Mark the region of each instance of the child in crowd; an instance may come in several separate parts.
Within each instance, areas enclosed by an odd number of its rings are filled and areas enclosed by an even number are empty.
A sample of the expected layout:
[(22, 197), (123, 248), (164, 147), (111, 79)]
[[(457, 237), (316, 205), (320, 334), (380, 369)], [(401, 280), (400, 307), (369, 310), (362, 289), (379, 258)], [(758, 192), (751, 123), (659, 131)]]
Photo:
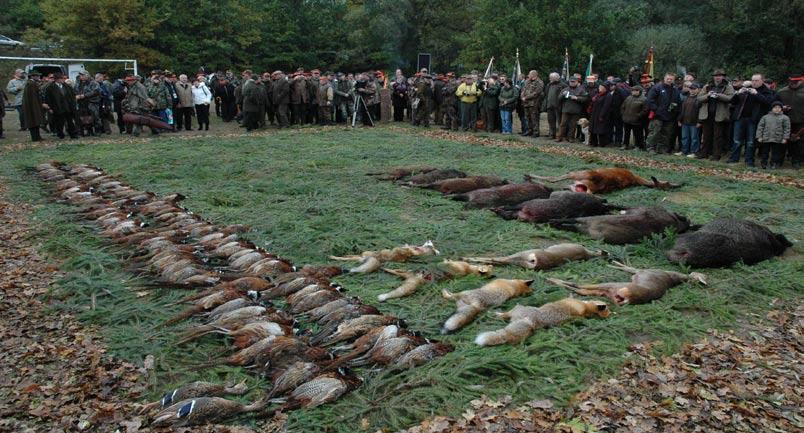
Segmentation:
[(787, 143), (790, 137), (791, 125), (789, 117), (782, 113), (783, 104), (779, 101), (773, 102), (771, 112), (762, 117), (758, 125), (756, 133), (756, 138), (759, 144), (760, 165), (764, 169), (767, 165), (769, 149), (771, 154), (771, 160), (770, 169), (774, 169), (778, 168), (782, 165), (785, 151), (784, 147)]
[(684, 155), (693, 159), (699, 151), (700, 147), (700, 138), (698, 121), (699, 103), (697, 100), (697, 96), (700, 91), (700, 86), (696, 83), (691, 83), (688, 87), (689, 94), (682, 103), (679, 114), (678, 123), (681, 128), (681, 151), (675, 155), (680, 156)]

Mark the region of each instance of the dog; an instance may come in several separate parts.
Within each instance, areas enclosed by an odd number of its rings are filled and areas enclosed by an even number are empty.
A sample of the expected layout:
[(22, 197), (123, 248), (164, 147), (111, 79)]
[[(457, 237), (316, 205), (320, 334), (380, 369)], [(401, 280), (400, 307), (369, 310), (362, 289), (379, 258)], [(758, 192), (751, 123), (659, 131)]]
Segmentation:
[(578, 120), (577, 125), (581, 128), (581, 132), (583, 136), (583, 142), (585, 145), (589, 145), (589, 141), (590, 137), (589, 132), (589, 120), (585, 118), (582, 118)]

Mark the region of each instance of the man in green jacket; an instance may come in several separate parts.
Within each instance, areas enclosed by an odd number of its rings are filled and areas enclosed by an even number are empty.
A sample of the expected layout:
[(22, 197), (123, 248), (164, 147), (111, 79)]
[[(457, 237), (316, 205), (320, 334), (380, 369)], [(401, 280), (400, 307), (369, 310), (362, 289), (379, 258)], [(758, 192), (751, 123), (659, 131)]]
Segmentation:
[(519, 90), (514, 86), (510, 80), (503, 76), (501, 79), (502, 84), (498, 97), (501, 120), (501, 130), (502, 134), (510, 135), (512, 132), (512, 118), (519, 96)]
[(248, 133), (249, 132), (259, 127), (259, 120), (261, 92), (253, 77), (252, 70), (244, 70), (242, 76), (244, 81), (242, 86), (243, 108), (244, 117), (243, 118), (243, 125)]
[(500, 87), (497, 75), (492, 75), (486, 82), (485, 89), (481, 98), (482, 100), (482, 108), (483, 118), (485, 122), (485, 127), (487, 132), (499, 132), (499, 102), (498, 98), (500, 94)]
[(541, 102), (543, 95), (544, 84), (539, 77), (537, 70), (530, 70), (528, 77), (524, 84), (520, 93), (520, 98), (525, 111), (529, 130), (523, 135), (528, 136), (539, 137), (540, 133), (540, 112)]
[(413, 104), (414, 115), (413, 124), (415, 126), (420, 126), (429, 127), (431, 113), (431, 109), (433, 102), (433, 93), (431, 76), (428, 74), (421, 74), (414, 82), (414, 96), (412, 104)]
[(580, 85), (580, 79), (576, 76), (572, 76), (569, 81), (569, 86), (562, 90), (559, 96), (559, 105), (561, 113), (561, 119), (555, 142), (569, 141), (570, 142), (574, 141), (574, 134), (577, 123), (580, 118), (584, 108), (589, 99), (589, 96), (584, 86)]

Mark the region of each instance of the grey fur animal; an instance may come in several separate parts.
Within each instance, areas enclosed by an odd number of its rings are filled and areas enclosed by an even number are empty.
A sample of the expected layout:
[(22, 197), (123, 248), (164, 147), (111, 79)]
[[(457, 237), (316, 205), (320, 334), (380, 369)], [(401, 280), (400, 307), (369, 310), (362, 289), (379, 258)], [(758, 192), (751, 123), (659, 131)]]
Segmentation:
[(749, 264), (754, 264), (782, 254), (792, 244), (784, 235), (771, 232), (768, 228), (750, 221), (727, 218), (720, 218), (705, 224), (696, 231), (684, 234), (678, 237), (673, 248), (665, 253), (669, 261), (685, 264), (692, 267), (725, 267), (739, 261)]
[(570, 191), (557, 191), (550, 194), (549, 198), (543, 199), (534, 199), (512, 206), (493, 208), (492, 210), (504, 219), (517, 219), (523, 221), (537, 223), (545, 223), (553, 219), (584, 217), (606, 214), (612, 210), (620, 209), (619, 207), (607, 204), (605, 200), (590, 194)]
[(453, 178), (459, 178), (466, 177), (466, 173), (453, 169), (439, 169), (416, 175), (409, 178), (407, 182), (403, 182), (404, 184), (413, 185), (415, 186), (429, 184), (442, 180)]
[(674, 229), (677, 233), (682, 233), (688, 229), (690, 225), (686, 217), (668, 211), (660, 207), (641, 207), (627, 210), (618, 215), (604, 215), (566, 219), (550, 220), (549, 224), (555, 228), (582, 233), (610, 244), (622, 244), (637, 243), (645, 237), (655, 233), (661, 233), (668, 228)]
[(484, 208), (488, 207), (514, 205), (533, 199), (548, 198), (553, 190), (539, 183), (525, 182), (523, 183), (509, 184), (488, 188), (477, 189), (466, 193), (456, 194), (449, 196), (452, 199), (466, 202), (465, 208)]

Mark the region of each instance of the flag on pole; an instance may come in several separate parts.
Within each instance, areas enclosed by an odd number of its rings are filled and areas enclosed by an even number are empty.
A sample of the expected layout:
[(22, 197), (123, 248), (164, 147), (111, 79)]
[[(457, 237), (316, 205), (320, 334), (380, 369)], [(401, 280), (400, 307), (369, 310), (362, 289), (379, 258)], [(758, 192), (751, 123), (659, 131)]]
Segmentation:
[(565, 46), (565, 49), (564, 62), (562, 67), (561, 78), (565, 80), (569, 79), (569, 57), (568, 50)]
[(493, 55), (490, 60), (484, 75), (484, 78), (488, 78), (491, 76), (494, 58)]
[(643, 72), (644, 74), (648, 74), (652, 79), (654, 76), (654, 48), (655, 47), (651, 46), (648, 51), (647, 57), (645, 61), (645, 66)]
[(593, 54), (590, 53), (588, 67), (587, 65), (586, 73), (586, 77), (588, 77), (592, 75), (593, 65)]

